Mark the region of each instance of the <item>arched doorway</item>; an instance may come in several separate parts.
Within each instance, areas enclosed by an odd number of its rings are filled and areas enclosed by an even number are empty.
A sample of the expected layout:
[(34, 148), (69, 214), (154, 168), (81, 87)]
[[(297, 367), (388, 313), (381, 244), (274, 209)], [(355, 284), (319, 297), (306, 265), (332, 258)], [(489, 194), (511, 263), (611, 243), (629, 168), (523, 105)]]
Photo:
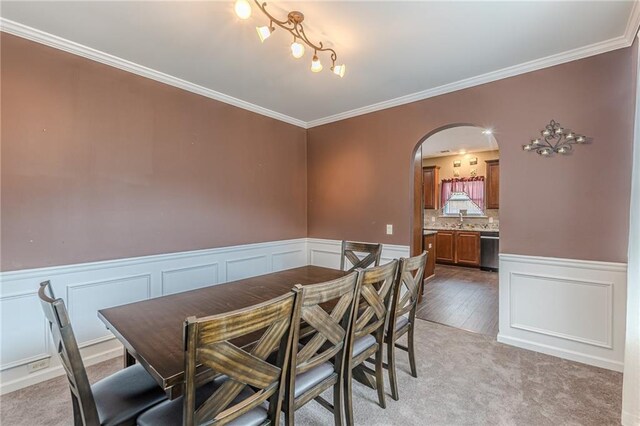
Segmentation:
[[(426, 249), (430, 254), (426, 272), (425, 297), (430, 291), (432, 297), (441, 301), (441, 305), (434, 305), (433, 300), (422, 300), (426, 314), (420, 318), (497, 337), (498, 327), (498, 280), (497, 267), (499, 232), (499, 146), (491, 128), (468, 123), (454, 123), (433, 130), (422, 137), (417, 143), (412, 153), (411, 172), (411, 251), (413, 256)], [(465, 311), (457, 308), (456, 303), (464, 307)], [(447, 299), (451, 306), (446, 306)]]

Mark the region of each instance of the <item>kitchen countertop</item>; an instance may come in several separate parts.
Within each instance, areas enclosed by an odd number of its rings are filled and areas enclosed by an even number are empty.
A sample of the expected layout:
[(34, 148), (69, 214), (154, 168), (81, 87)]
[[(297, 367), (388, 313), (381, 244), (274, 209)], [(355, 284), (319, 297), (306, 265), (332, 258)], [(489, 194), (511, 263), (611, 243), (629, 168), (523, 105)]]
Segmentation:
[(437, 233), (437, 231), (447, 231), (458, 230), (466, 231), (485, 232), (499, 232), (499, 229), (495, 228), (485, 228), (481, 226), (463, 226), (462, 228), (454, 227), (429, 227), (423, 229), (423, 235), (431, 235)]

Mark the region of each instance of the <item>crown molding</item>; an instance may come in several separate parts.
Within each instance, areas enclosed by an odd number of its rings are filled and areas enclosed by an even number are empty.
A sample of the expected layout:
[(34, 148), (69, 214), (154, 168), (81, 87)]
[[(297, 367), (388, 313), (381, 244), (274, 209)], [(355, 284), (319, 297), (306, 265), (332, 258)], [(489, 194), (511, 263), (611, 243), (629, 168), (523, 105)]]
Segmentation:
[(0, 31), (24, 38), (126, 71), (234, 106), (306, 129), (394, 107), (484, 84), (557, 65), (628, 47), (632, 44), (640, 26), (640, 0), (634, 0), (631, 12), (623, 35), (608, 40), (505, 68), (422, 91), (413, 93), (307, 122), (242, 100), (158, 71), (22, 24), (0, 17)]
[(0, 17), (0, 31), (14, 35), (101, 63), (166, 84), (252, 112), (294, 125), (299, 127), (306, 128), (307, 123), (303, 121), (222, 93), (161, 72), (112, 55), (48, 33), (5, 18)]
[(640, 34), (640, 0), (633, 0), (633, 4), (631, 12), (626, 26), (625, 35), (628, 39), (629, 46), (633, 43), (635, 37)]
[(632, 31), (630, 37), (626, 35), (554, 55), (520, 64), (466, 79), (385, 101), (308, 122), (307, 129), (338, 121), (378, 111), (418, 101), (464, 89), (538, 70), (623, 48), (631, 46), (634, 36)]

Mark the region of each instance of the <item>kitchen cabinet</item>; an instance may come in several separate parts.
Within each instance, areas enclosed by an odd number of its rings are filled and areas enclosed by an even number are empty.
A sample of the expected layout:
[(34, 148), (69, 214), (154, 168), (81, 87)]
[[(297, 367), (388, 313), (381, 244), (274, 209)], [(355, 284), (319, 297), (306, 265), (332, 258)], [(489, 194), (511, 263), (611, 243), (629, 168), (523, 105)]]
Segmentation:
[(429, 166), (427, 167), (423, 167), (423, 175), (424, 209), (435, 209), (439, 208), (440, 187), (439, 176), (439, 166)]
[(485, 192), (486, 196), (486, 209), (499, 209), (499, 178), (500, 174), (499, 169), (499, 159), (493, 160), (486, 160), (486, 177), (485, 182), (486, 188)]
[(436, 233), (433, 233), (429, 235), (424, 235), (423, 242), (423, 250), (428, 252), (427, 259), (425, 267), (424, 275), (424, 279), (432, 278), (435, 274), (436, 248)]
[(456, 259), (456, 264), (471, 266), (480, 266), (480, 236), (479, 232), (456, 231), (455, 247)]
[(476, 267), (480, 265), (480, 233), (472, 231), (447, 231), (438, 231), (436, 237), (436, 253), (435, 260), (438, 263), (465, 266), (472, 266)]
[(435, 259), (437, 263), (442, 263), (455, 264), (455, 231), (438, 231), (436, 237), (436, 257)]

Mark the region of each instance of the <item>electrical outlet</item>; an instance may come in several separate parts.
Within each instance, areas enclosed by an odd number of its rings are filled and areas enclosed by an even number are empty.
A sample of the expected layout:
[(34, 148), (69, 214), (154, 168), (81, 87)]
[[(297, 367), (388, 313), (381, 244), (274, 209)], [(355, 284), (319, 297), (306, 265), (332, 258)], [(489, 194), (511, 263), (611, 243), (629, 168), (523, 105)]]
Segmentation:
[(435, 222), (436, 220), (435, 216), (432, 216), (431, 218), (431, 222)]
[(429, 249), (432, 249), (432, 243), (429, 243), (428, 246)]
[(386, 227), (386, 234), (388, 235), (392, 235), (393, 233), (393, 225), (391, 224), (387, 224)]
[(489, 217), (488, 221), (491, 225), (494, 221), (493, 217)]
[(31, 363), (27, 365), (27, 371), (28, 373), (32, 373), (49, 367), (50, 363), (50, 359), (48, 358), (44, 358), (46, 359), (39, 360)]

